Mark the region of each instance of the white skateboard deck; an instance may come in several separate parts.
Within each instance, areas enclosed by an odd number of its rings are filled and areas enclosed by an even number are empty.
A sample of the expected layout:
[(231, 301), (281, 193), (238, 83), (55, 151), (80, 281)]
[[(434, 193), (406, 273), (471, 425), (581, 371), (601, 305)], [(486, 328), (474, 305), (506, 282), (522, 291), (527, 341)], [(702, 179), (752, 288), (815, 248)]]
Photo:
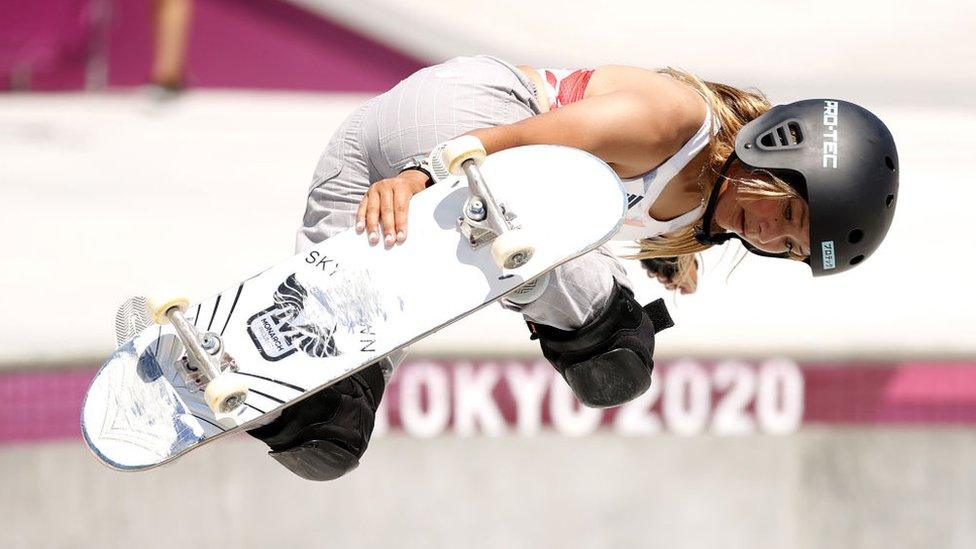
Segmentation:
[(235, 416), (218, 421), (204, 401), (202, 391), (189, 388), (175, 365), (184, 350), (170, 325), (152, 325), (116, 350), (95, 376), (82, 409), (82, 430), (86, 443), (101, 462), (118, 470), (142, 470), (161, 465), (204, 443), (243, 428), (253, 428), (270, 420), (272, 413), (311, 394), (481, 308), (553, 268), (600, 246), (617, 232), (627, 208), (626, 194), (616, 174), (603, 162), (586, 152), (566, 147), (539, 145), (510, 149), (489, 156), (480, 168), (496, 199), (517, 215), (516, 223), (531, 236), (537, 251), (527, 264), (513, 271), (497, 267), (491, 258), (490, 244), (474, 250), (458, 227), (458, 218), (469, 192), (465, 177), (444, 180), (411, 199), (407, 242), (390, 249), (369, 245), (365, 236), (349, 229), (203, 302), (190, 305), (185, 314), (198, 330), (219, 333), (226, 350), (235, 360), (249, 389), (246, 402)]

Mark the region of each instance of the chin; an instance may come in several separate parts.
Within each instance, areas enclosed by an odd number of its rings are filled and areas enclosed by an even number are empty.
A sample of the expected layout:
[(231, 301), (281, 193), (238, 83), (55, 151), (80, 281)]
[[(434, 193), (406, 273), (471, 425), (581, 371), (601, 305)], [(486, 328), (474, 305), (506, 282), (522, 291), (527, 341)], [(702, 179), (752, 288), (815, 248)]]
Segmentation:
[(725, 232), (734, 232), (732, 227), (731, 218), (730, 212), (726, 211), (721, 212), (716, 212), (714, 220), (721, 230)]
[[(721, 196), (717, 205), (713, 220), (724, 232), (732, 232), (732, 228), (734, 220), (733, 212), (736, 211), (735, 204), (735, 200), (730, 196)], [(729, 193), (722, 193), (726, 195)]]

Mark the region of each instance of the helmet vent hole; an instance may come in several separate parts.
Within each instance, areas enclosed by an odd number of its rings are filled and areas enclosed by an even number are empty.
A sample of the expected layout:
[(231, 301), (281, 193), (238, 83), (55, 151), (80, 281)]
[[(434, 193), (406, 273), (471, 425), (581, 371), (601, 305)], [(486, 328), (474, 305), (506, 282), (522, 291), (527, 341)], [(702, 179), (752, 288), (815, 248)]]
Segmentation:
[(886, 199), (886, 207), (890, 208), (892, 206), (895, 197), (894, 194), (889, 194)]
[(856, 256), (850, 260), (850, 265), (856, 265), (863, 261), (865, 256), (863, 255), (860, 255)]
[(885, 159), (885, 164), (891, 171), (895, 171), (896, 167), (894, 161), (890, 156), (886, 156)]
[(853, 229), (849, 234), (848, 239), (849, 243), (854, 244), (858, 243), (863, 239), (864, 233), (861, 229)]
[(794, 144), (798, 145), (801, 144), (804, 140), (802, 132), (798, 123), (794, 122), (788, 122), (787, 127)]
[(759, 136), (758, 141), (759, 147), (765, 150), (786, 149), (797, 148), (805, 140), (799, 123), (794, 120), (790, 120), (777, 125)]

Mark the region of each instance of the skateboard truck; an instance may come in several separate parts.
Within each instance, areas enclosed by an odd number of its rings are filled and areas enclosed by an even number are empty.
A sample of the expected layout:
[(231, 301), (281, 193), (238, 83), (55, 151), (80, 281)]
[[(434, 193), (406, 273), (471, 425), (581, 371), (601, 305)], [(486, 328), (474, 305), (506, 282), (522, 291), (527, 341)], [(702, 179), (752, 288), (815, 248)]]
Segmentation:
[(238, 367), (235, 360), (224, 349), (222, 340), (216, 333), (208, 332), (201, 334), (194, 329), (193, 331), (199, 339), (201, 348), (211, 357), (207, 364), (201, 364), (198, 359), (194, 359), (189, 352), (178, 361), (178, 368), (187, 384), (187, 388), (192, 392), (204, 390), (211, 378), (210, 374), (215, 364), (220, 366), (219, 371), (238, 372)]
[(248, 387), (240, 378), (234, 375), (237, 370), (237, 365), (231, 356), (225, 352), (222, 340), (218, 334), (211, 332), (200, 334), (192, 324), (183, 316), (189, 301), (184, 298), (154, 301), (147, 300), (148, 308), (156, 322), (160, 324), (171, 324), (187, 353), (181, 362), (184, 377), (190, 384), (200, 388), (205, 385), (204, 399), (218, 420), (230, 417), (240, 410), (246, 400)]
[(534, 248), (525, 232), (515, 223), (516, 215), (506, 209), (505, 205), (496, 201), (487, 184), (479, 167), (486, 159), (486, 152), (479, 139), (473, 136), (462, 136), (446, 143), (441, 151), (443, 163), (451, 174), (458, 175), (464, 174), (467, 178), (470, 195), (464, 203), (462, 214), (458, 220), (460, 230), (467, 238), (473, 248), (478, 249), (491, 242), (491, 252), (494, 262), (500, 267), (514, 269), (525, 265), (531, 258), (534, 252)]

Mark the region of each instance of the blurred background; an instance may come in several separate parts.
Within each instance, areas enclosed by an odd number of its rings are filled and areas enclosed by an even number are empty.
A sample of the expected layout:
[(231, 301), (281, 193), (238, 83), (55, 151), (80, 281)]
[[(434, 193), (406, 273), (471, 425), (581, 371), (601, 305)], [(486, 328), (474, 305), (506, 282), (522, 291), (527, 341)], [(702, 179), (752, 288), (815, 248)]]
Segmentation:
[[(976, 120), (976, 3), (945, 0), (805, 3), (752, 0), (729, 2), (431, 0), (3, 0), (0, 21), (0, 425), (0, 547), (391, 547), (976, 548), (976, 311), (971, 211), (976, 185), (971, 166)], [(606, 64), (683, 67), (706, 79), (762, 88), (775, 103), (823, 95), (859, 102), (884, 118), (898, 141), (902, 182), (897, 215), (885, 245), (866, 264), (843, 276), (812, 280), (805, 265), (746, 257), (734, 246), (707, 252), (698, 293), (674, 297), (629, 264), (641, 301), (665, 296), (678, 325), (657, 338), (655, 381), (648, 395), (611, 413), (581, 409), (544, 360), (519, 317), (493, 306), (416, 345), (385, 397), (375, 437), (359, 470), (336, 482), (318, 485), (294, 477), (263, 454), (263, 445), (244, 436), (201, 449), (170, 466), (137, 475), (111, 472), (87, 453), (79, 434), (79, 404), (96, 367), (114, 349), (114, 310), (127, 296), (163, 286), (204, 297), (290, 255), (314, 166), (332, 131), (353, 108), (423, 66), (477, 52), (494, 54), (517, 64), (564, 68)]]

